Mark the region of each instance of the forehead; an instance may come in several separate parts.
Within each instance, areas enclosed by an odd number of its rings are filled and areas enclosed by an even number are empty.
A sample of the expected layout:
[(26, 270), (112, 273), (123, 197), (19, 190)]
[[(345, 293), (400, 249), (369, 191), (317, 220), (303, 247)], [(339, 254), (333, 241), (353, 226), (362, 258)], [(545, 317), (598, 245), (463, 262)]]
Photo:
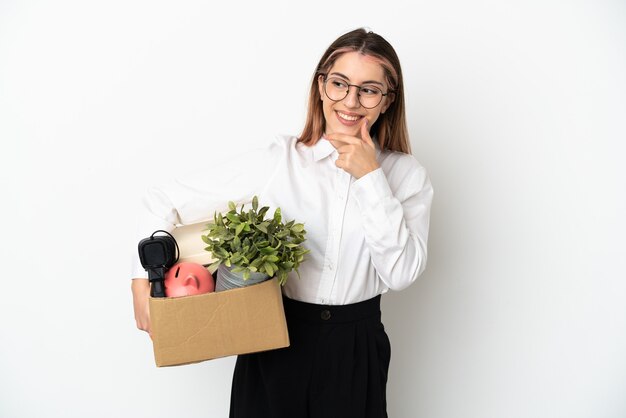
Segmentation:
[(369, 81), (378, 81), (384, 84), (384, 70), (376, 58), (356, 52), (348, 52), (343, 54), (338, 58), (330, 69), (328, 73), (338, 72), (348, 77), (352, 82)]

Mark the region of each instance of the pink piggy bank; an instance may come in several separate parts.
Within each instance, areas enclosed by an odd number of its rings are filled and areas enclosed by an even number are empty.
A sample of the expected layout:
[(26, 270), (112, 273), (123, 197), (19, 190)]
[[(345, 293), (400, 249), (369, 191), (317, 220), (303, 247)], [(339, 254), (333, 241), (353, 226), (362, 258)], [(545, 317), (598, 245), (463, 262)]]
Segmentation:
[(165, 281), (165, 295), (168, 297), (176, 297), (194, 295), (213, 292), (215, 284), (212, 276), (208, 270), (200, 264), (188, 262), (181, 262), (171, 267), (166, 274)]

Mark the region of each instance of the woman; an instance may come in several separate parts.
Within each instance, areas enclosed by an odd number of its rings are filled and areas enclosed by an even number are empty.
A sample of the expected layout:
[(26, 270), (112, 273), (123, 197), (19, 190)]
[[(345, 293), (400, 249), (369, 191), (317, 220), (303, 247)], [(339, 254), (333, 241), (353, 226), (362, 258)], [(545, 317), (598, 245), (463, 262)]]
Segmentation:
[[(433, 191), (424, 168), (411, 156), (405, 118), (403, 82), (399, 60), (391, 45), (377, 34), (359, 29), (339, 37), (322, 56), (312, 80), (306, 124), (300, 137), (278, 137), (271, 145), (236, 158), (247, 169), (234, 173), (217, 169), (212, 173), (198, 173), (153, 190), (144, 198), (145, 210), (140, 217), (139, 238), (159, 229), (172, 230), (176, 225), (199, 222), (226, 206), (226, 201), (249, 202), (256, 193), (262, 205), (281, 208), (284, 219), (296, 219), (306, 225), (308, 258), (300, 267), (300, 279), (291, 276), (283, 290), (291, 346), (283, 349), (238, 356), (234, 374), (231, 399), (231, 417), (386, 417), (386, 386), (390, 355), (389, 341), (380, 320), (380, 295), (390, 289), (399, 290), (411, 284), (425, 268), (430, 207)], [(149, 332), (148, 285), (146, 280), (132, 280), (137, 327)], [(136, 259), (134, 278), (145, 278), (145, 273)]]

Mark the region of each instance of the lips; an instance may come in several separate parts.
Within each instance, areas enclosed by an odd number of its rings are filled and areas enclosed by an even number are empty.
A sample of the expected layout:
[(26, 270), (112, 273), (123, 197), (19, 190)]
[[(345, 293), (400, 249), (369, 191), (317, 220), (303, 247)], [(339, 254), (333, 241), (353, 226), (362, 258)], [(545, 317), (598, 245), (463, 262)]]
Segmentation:
[(341, 123), (345, 125), (352, 126), (356, 124), (359, 120), (363, 118), (363, 115), (353, 114), (351, 114), (339, 111), (335, 111), (337, 118)]
[(341, 112), (337, 111), (338, 116), (343, 119), (349, 121), (355, 121), (361, 118), (363, 116), (357, 115), (351, 115)]

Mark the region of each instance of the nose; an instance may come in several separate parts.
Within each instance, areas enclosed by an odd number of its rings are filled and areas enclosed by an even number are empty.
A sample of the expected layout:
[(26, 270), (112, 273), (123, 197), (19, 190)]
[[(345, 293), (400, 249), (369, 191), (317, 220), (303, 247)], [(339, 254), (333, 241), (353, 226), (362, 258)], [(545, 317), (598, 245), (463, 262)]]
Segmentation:
[(347, 94), (343, 101), (346, 106), (350, 108), (356, 108), (360, 107), (360, 103), (358, 95), (359, 94), (359, 90), (358, 88), (354, 86), (350, 86)]

